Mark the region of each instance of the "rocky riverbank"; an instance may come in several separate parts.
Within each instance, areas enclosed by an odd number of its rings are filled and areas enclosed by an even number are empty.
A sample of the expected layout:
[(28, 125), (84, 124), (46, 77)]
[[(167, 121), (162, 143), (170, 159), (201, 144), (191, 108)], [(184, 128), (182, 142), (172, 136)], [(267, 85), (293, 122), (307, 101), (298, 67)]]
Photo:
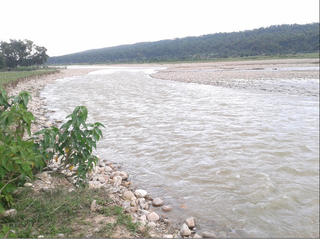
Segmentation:
[[(163, 199), (157, 197), (153, 198), (147, 191), (135, 187), (129, 180), (129, 173), (121, 171), (121, 167), (115, 162), (111, 162), (106, 159), (99, 159), (98, 165), (94, 167), (94, 171), (88, 175), (89, 183), (90, 188), (105, 190), (109, 197), (113, 199), (114, 203), (123, 207), (125, 212), (131, 215), (134, 222), (140, 222), (140, 231), (148, 231), (149, 236), (160, 238), (186, 237), (201, 238), (201, 235), (196, 234), (196, 218), (187, 218), (184, 222), (177, 224), (171, 223), (171, 220), (165, 214), (173, 209), (170, 205), (164, 205)], [(45, 101), (40, 96), (40, 92), (44, 86), (52, 83), (57, 79), (87, 74), (97, 69), (64, 69), (53, 75), (47, 75), (19, 81), (17, 84), (12, 84), (6, 87), (9, 96), (19, 94), (22, 90), (31, 93), (32, 99), (29, 103), (28, 108), (35, 117), (36, 121), (31, 130), (32, 134), (44, 128), (46, 128), (61, 122), (49, 122), (45, 115), (51, 111), (45, 108)], [(36, 192), (44, 192), (62, 186), (71, 192), (75, 189), (72, 183), (72, 178), (68, 177), (73, 173), (69, 169), (62, 172), (67, 176), (64, 178), (58, 178), (50, 175), (56, 171), (59, 166), (59, 162), (53, 162), (48, 165), (47, 170), (36, 175), (37, 180), (33, 182), (29, 182), (24, 186), (29, 186)], [(202, 237), (226, 237), (228, 232), (223, 232), (215, 234), (204, 232)], [(101, 206), (94, 200), (91, 205), (91, 211), (101, 210)], [(162, 207), (163, 214), (157, 213), (152, 209), (158, 207)], [(132, 237), (127, 232), (117, 237)], [(8, 210), (8, 216), (14, 214), (14, 210)], [(87, 237), (92, 237), (92, 234), (88, 234)], [(76, 168), (71, 169), (76, 171)]]
[(282, 94), (309, 96), (319, 97), (319, 59), (287, 59), (283, 60), (242, 61), (234, 62), (219, 62), (197, 63), (187, 63), (172, 65), (168, 68), (160, 71), (151, 75), (152, 77), (167, 80), (178, 81), (188, 83), (194, 83), (211, 85), (262, 92), (278, 92)]

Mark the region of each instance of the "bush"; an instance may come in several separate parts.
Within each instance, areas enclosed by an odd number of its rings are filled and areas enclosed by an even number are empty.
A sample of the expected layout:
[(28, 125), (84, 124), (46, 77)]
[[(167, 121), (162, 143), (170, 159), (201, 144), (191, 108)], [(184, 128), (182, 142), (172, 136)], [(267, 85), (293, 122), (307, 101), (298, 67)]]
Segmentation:
[(79, 183), (85, 184), (86, 174), (93, 168), (93, 164), (97, 162), (97, 157), (92, 155), (92, 148), (96, 146), (96, 142), (102, 137), (102, 133), (99, 127), (104, 127), (101, 123), (87, 124), (85, 122), (87, 118), (87, 108), (83, 106), (76, 107), (73, 113), (66, 118), (72, 118), (59, 128), (53, 127), (39, 131), (34, 135), (43, 135), (43, 139), (35, 138), (24, 139), (25, 131), (31, 137), (31, 125), (35, 120), (33, 114), (27, 110), (27, 105), (32, 96), (27, 92), (22, 92), (17, 96), (8, 97), (6, 90), (1, 90), (0, 99), (0, 213), (3, 213), (5, 207), (9, 207), (13, 203), (12, 192), (17, 189), (16, 184), (18, 180), (23, 181), (27, 177), (34, 179), (33, 170), (36, 169), (41, 171), (48, 161), (59, 158), (61, 162), (61, 169), (68, 167), (78, 166), (74, 175)]

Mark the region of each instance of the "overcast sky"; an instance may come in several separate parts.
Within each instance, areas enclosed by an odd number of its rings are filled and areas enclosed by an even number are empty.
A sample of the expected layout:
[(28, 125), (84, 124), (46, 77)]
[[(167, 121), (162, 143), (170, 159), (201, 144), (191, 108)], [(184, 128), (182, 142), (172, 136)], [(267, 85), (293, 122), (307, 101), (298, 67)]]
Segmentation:
[(267, 27), (272, 25), (291, 24), (303, 24), (315, 22), (319, 22), (319, 0), (44, 0), (0, 0), (0, 41), (9, 41), (9, 39), (26, 39), (31, 40), (37, 45), (46, 47), (49, 56), (55, 56), (78, 52), (86, 50), (139, 42), (156, 41), (166, 39), (180, 38), (188, 36), (197, 36), (221, 32), (228, 32), (250, 30), (261, 27)]

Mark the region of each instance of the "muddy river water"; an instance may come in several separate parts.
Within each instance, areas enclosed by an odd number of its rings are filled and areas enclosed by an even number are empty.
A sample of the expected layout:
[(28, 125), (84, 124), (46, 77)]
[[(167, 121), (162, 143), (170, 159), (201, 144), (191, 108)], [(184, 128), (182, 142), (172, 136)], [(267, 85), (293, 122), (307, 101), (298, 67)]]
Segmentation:
[[(319, 237), (319, 97), (280, 93), (227, 88), (217, 86), (178, 82), (152, 78), (148, 76), (161, 68), (153, 67), (110, 67), (92, 72), (87, 75), (60, 79), (43, 90), (40, 96), (47, 97), (47, 108), (56, 112), (50, 113), (50, 120), (63, 119), (72, 112), (75, 106), (85, 105), (89, 112), (89, 122), (101, 122), (107, 127), (103, 130), (104, 138), (98, 144), (97, 154), (121, 165), (130, 175), (130, 179), (154, 196), (163, 197), (166, 205), (171, 204), (174, 209), (166, 215), (178, 221), (191, 216), (198, 218), (198, 231), (208, 230), (215, 231), (224, 230), (228, 224), (233, 229), (236, 237)], [(316, 78), (313, 82), (305, 81), (300, 84), (320, 84)], [(160, 215), (164, 213), (159, 210)]]

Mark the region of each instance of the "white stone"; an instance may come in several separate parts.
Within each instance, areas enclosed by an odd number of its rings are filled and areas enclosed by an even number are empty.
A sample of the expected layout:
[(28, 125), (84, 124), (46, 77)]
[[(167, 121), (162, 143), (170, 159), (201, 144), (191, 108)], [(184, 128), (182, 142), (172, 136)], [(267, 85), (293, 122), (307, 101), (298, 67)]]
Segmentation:
[(148, 222), (149, 221), (151, 222), (159, 220), (159, 217), (157, 213), (155, 212), (153, 212), (147, 215)]
[[(113, 183), (115, 187), (119, 187), (121, 184), (122, 180), (121, 176), (115, 176), (113, 179)], [(132, 196), (135, 196), (133, 194), (132, 192)]]
[(152, 229), (156, 227), (156, 223), (154, 222), (148, 222), (147, 226)]
[(17, 215), (17, 210), (15, 209), (10, 209), (6, 211), (5, 210), (4, 217), (13, 217)]
[(30, 187), (34, 185), (31, 183), (25, 183), (24, 186), (26, 187)]
[(140, 189), (139, 189), (135, 191), (135, 194), (137, 198), (142, 198), (146, 197), (147, 193), (147, 191)]
[(111, 172), (114, 170), (109, 166), (105, 166), (104, 169), (105, 172)]

